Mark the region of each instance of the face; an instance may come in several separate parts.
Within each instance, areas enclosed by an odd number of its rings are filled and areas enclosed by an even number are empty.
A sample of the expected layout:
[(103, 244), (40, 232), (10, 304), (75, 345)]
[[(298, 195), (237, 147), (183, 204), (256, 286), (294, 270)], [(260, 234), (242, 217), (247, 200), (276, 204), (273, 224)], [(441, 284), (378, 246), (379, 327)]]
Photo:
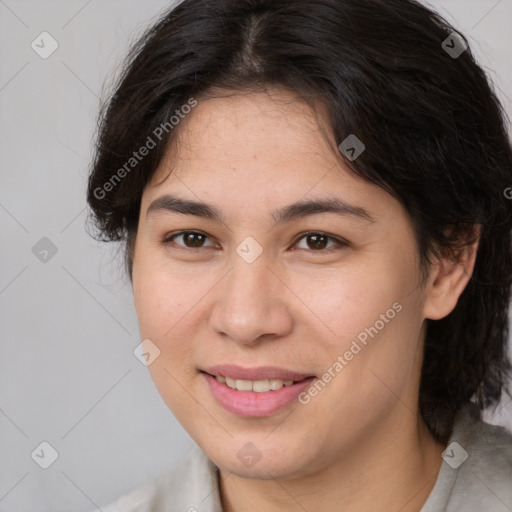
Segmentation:
[(387, 192), (353, 174), (327, 144), (321, 118), (289, 92), (274, 89), (273, 94), (240, 94), (201, 101), (181, 123), (177, 151), (169, 152), (143, 194), (134, 253), (133, 288), (142, 339), (149, 339), (161, 353), (148, 367), (161, 396), (192, 438), (219, 467), (243, 476), (259, 478), (289, 478), (316, 471), (363, 448), (371, 450), (378, 430), (381, 440), (395, 436), (406, 423), (414, 420), (418, 391), (425, 293), (419, 285), (418, 253), (411, 224), (403, 207)]

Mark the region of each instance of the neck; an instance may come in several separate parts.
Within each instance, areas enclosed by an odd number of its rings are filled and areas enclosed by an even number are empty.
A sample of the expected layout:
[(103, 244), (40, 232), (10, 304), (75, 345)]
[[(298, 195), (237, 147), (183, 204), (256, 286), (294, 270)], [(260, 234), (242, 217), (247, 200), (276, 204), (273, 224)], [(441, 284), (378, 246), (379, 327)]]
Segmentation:
[(436, 481), (442, 462), (441, 454), (445, 446), (435, 441), (422, 420), (404, 423), (397, 432), (397, 424), (382, 425), (377, 432), (365, 437), (352, 449), (325, 464), (322, 470), (293, 479), (278, 479), (260, 480), (244, 478), (220, 469), (220, 496), (224, 512), (239, 512), (246, 509), (247, 503), (251, 503), (251, 509), (266, 512), (317, 510), (327, 509), (334, 511), (352, 512), (401, 510), (399, 512), (419, 512), (429, 495)]

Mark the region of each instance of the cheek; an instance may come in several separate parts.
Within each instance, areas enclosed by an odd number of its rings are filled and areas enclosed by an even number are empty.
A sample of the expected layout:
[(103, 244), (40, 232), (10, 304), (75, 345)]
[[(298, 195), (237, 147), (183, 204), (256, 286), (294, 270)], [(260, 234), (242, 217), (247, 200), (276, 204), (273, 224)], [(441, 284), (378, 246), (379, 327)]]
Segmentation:
[[(326, 398), (325, 404), (335, 402), (338, 396), (352, 396), (354, 389), (358, 389), (359, 397), (365, 396), (372, 402), (394, 398), (385, 385), (394, 390), (403, 389), (413, 374), (416, 350), (420, 338), (422, 293), (417, 287), (417, 277), (413, 255), (404, 253), (372, 258), (366, 265), (336, 271), (320, 280), (313, 280), (304, 275), (297, 284), (304, 292), (301, 296), (310, 309), (319, 315), (317, 320), (308, 310), (307, 315), (315, 322), (317, 332), (321, 334), (322, 360), (324, 371), (336, 375), (330, 388), (330, 400)], [(325, 373), (326, 381), (331, 378)]]
[[(360, 414), (362, 419), (370, 414), (365, 408), (370, 404), (382, 414), (396, 402), (396, 397), (401, 396), (403, 402), (413, 407), (416, 383), (419, 378), (421, 351), (421, 310), (418, 306), (421, 302), (421, 295), (406, 293), (399, 294), (397, 289), (392, 293), (385, 289), (374, 289), (371, 301), (361, 309), (351, 307), (341, 315), (336, 331), (339, 335), (336, 345), (331, 342), (328, 348), (330, 358), (326, 370), (330, 368), (338, 361), (338, 365), (334, 370), (337, 376), (329, 392), (330, 399), (326, 399), (325, 405), (336, 402), (339, 396), (343, 396), (347, 406), (356, 416)], [(347, 412), (341, 407), (341, 413)]]
[(148, 249), (140, 248), (136, 253), (134, 260), (133, 273), (133, 285), (134, 303), (140, 326), (141, 336), (150, 338), (161, 339), (186, 312), (187, 305), (192, 301), (190, 290), (193, 290), (193, 286), (165, 267), (165, 265), (155, 257), (155, 252)]
[[(174, 301), (170, 291), (161, 280), (158, 279), (156, 274), (151, 272), (143, 272), (134, 277), (133, 281), (134, 299), (135, 308), (137, 313), (140, 328), (141, 336), (148, 338), (159, 338), (159, 335), (165, 327), (164, 322), (170, 329), (172, 320), (169, 314), (169, 307)], [(167, 311), (167, 315), (163, 313)]]
[(159, 355), (148, 367), (152, 379), (161, 396), (171, 410), (176, 411), (186, 410), (190, 406), (190, 402), (183, 390), (183, 385), (189, 385), (189, 380), (193, 374), (195, 367), (192, 360), (194, 346), (193, 341), (193, 334), (187, 327), (186, 316), (193, 303), (193, 298), (187, 296), (180, 280), (158, 270), (158, 265), (146, 265), (141, 257), (133, 279), (134, 302), (138, 318), (141, 339), (149, 339), (156, 344), (160, 351)]
[(297, 291), (300, 307), (312, 328), (314, 323), (318, 332), (330, 347), (341, 350), (361, 332), (378, 322), (380, 327), (380, 316), (390, 310), (387, 317), (394, 318), (396, 311), (392, 308), (394, 303), (403, 301), (413, 285), (396, 270), (399, 266), (392, 267), (381, 261), (380, 263), (355, 266), (345, 268), (341, 267), (328, 272), (311, 274), (298, 272), (289, 276), (290, 288)]
[(138, 319), (141, 339), (149, 339), (157, 345), (160, 350), (160, 356), (148, 367), (159, 389), (163, 386), (170, 392), (174, 387), (171, 375), (180, 376), (180, 382), (193, 366), (192, 357), (194, 352), (197, 322), (193, 321), (195, 311), (194, 307), (205, 292), (200, 289), (196, 288), (190, 279), (164, 268), (160, 263), (141, 257), (137, 262), (133, 280), (134, 301)]

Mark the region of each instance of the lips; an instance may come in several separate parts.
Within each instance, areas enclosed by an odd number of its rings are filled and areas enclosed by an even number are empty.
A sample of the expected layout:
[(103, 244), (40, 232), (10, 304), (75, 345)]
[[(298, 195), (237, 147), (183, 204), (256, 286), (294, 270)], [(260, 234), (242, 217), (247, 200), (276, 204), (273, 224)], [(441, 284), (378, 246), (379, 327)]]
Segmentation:
[(252, 368), (245, 368), (237, 365), (226, 364), (212, 366), (200, 371), (217, 403), (232, 414), (247, 418), (258, 418), (270, 416), (292, 405), (296, 400), (298, 395), (307, 388), (316, 377), (310, 374), (272, 366), (263, 366)]
[(229, 377), (236, 380), (257, 381), (276, 379), (278, 380), (299, 382), (314, 375), (271, 366), (264, 366), (253, 368), (245, 368), (235, 365), (218, 365), (206, 368), (201, 371), (215, 377)]
[[(259, 392), (255, 391), (233, 389), (224, 383), (220, 382), (218, 377), (214, 377), (208, 373), (200, 372), (206, 382), (208, 389), (215, 399), (217, 403), (230, 413), (243, 418), (259, 418), (268, 417), (281, 411), (294, 404), (298, 403), (297, 398), (315, 379), (315, 377), (306, 378), (298, 382), (283, 386), (275, 390), (264, 391), (260, 389)], [(248, 383), (251, 381), (241, 380), (236, 380), (237, 383)], [(270, 382), (284, 382), (277, 379)], [(257, 375), (261, 376), (262, 372)]]

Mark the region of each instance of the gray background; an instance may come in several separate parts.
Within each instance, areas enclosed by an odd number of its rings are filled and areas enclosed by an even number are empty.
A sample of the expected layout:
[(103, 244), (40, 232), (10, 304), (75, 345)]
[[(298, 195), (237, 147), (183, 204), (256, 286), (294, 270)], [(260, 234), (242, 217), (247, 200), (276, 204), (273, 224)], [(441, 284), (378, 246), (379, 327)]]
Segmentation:
[[(2, 230), (2, 249), (0, 257), (0, 329), (2, 353), (0, 369), (0, 512), (89, 510), (109, 502), (141, 484), (176, 461), (193, 446), (193, 442), (171, 414), (154, 387), (147, 369), (132, 354), (140, 341), (130, 287), (122, 272), (115, 245), (101, 245), (90, 238), (85, 231), (85, 189), (98, 107), (106, 79), (111, 79), (130, 42), (170, 4), (166, 1), (58, 1), (0, 0), (0, 136), (1, 152), (0, 223)], [(472, 47), (496, 84), (507, 111), (512, 113), (512, 42), (511, 38), (512, 0), (452, 0), (430, 2), (470, 38)], [(49, 32), (60, 46), (48, 59), (42, 59), (31, 47), (32, 42), (43, 31)], [(44, 471), (30, 455), (45, 440), (58, 451), (58, 459)], [(487, 418), (512, 428), (512, 403)], [(51, 240), (58, 252), (48, 252), (43, 236)]]

